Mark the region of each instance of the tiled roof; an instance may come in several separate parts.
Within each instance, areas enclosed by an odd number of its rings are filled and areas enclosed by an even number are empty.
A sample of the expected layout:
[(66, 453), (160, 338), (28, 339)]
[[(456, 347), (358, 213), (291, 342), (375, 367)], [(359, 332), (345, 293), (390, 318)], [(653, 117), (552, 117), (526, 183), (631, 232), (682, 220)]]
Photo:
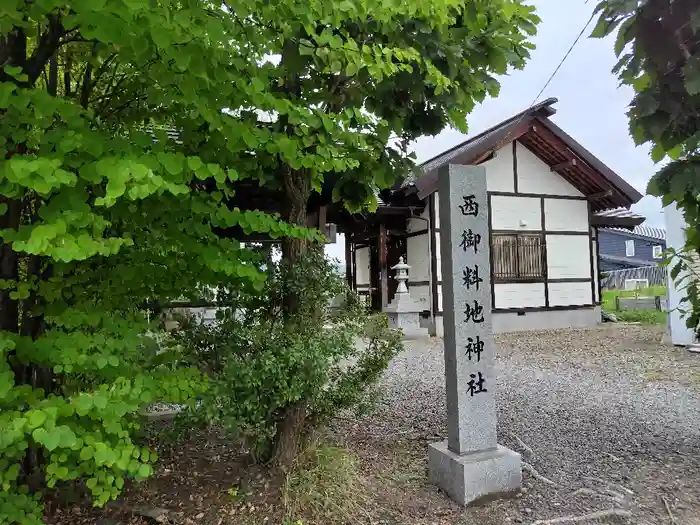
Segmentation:
[(641, 219), (645, 219), (645, 217), (630, 210), (626, 208), (615, 208), (597, 212), (596, 215), (600, 217), (609, 218), (618, 218)]
[(654, 227), (642, 224), (642, 225), (635, 227), (632, 233), (642, 236), (662, 240), (666, 240), (666, 233), (665, 229), (661, 228)]

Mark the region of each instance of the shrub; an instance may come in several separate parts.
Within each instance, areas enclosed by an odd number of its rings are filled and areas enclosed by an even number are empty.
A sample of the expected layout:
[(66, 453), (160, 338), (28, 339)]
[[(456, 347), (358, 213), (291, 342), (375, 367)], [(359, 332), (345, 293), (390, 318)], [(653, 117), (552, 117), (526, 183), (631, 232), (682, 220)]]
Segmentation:
[[(270, 278), (264, 295), (239, 298), (238, 304), (221, 312), (216, 323), (207, 326), (192, 319), (184, 321), (178, 336), (189, 364), (195, 364), (210, 376), (210, 387), (193, 415), (208, 423), (220, 425), (233, 435), (245, 439), (257, 459), (269, 459), (281, 418), (290, 405), (300, 404), (303, 414), (296, 430), (302, 438), (344, 409), (367, 407), (376, 393), (376, 383), (390, 361), (402, 348), (399, 333), (389, 329), (384, 314), (370, 314), (345, 287), (330, 263), (316, 253), (310, 255), (294, 268), (277, 268)], [(286, 314), (282, 300), (291, 293), (299, 303), (293, 316)], [(330, 300), (340, 294), (347, 296), (346, 305), (332, 313), (328, 307)]]

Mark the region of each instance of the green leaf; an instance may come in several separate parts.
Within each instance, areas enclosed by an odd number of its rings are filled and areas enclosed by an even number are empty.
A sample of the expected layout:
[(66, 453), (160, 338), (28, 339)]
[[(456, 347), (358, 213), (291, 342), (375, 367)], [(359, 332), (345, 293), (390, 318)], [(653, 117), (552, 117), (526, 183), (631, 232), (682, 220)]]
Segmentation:
[(0, 82), (0, 109), (7, 109), (10, 105), (10, 101), (12, 96), (16, 89), (15, 85), (11, 83), (7, 82)]
[(94, 449), (90, 446), (86, 446), (88, 447), (83, 447), (80, 452), (80, 459), (83, 461), (88, 461), (94, 457)]
[(153, 472), (153, 471), (152, 467), (148, 464), (142, 463), (138, 468), (138, 476), (142, 478), (146, 478), (151, 476)]
[(190, 169), (195, 172), (200, 169), (203, 165), (203, 164), (200, 158), (196, 156), (192, 156), (187, 158), (187, 163)]
[(655, 144), (651, 151), (651, 156), (652, 160), (656, 163), (660, 161), (665, 157), (666, 153), (665, 148), (660, 144)]
[(48, 449), (46, 450), (52, 451), (59, 447), (61, 439), (61, 435), (57, 429), (53, 429), (47, 432), (43, 440), (43, 445)]
[(27, 413), (28, 425), (29, 429), (34, 429), (41, 426), (46, 421), (47, 417), (45, 412), (38, 410), (32, 410)]
[(601, 15), (598, 19), (596, 25), (592, 31), (589, 37), (596, 38), (603, 38), (612, 33), (619, 23), (619, 21), (609, 21), (606, 17)]
[(91, 396), (83, 394), (72, 400), (72, 402), (75, 406), (76, 411), (79, 415), (83, 416), (87, 414), (91, 410), (93, 406), (93, 402)]
[(684, 83), (686, 89), (689, 95), (694, 96), (700, 94), (700, 58), (694, 57), (689, 59), (687, 64), (683, 67)]
[(66, 425), (60, 425), (56, 430), (59, 435), (59, 446), (62, 448), (71, 448), (75, 447), (78, 443), (77, 437), (71, 428)]
[(28, 81), (28, 76), (24, 73), (21, 67), (6, 65), (4, 67), (5, 74), (6, 73), (20, 82), (24, 82)]

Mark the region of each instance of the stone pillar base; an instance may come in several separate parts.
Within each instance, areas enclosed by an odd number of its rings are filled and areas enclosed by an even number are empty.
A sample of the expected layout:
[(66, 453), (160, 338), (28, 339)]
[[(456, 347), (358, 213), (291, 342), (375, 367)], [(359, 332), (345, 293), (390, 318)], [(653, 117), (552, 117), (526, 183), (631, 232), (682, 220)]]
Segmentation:
[(444, 490), (453, 501), (465, 506), (476, 501), (499, 496), (518, 490), (522, 485), (521, 455), (505, 447), (499, 445), (494, 449), (459, 456), (448, 449), (447, 441), (429, 444), (428, 457), (428, 473), (429, 481)]
[(419, 330), (421, 327), (418, 312), (398, 312), (387, 310), (389, 328), (409, 330)]

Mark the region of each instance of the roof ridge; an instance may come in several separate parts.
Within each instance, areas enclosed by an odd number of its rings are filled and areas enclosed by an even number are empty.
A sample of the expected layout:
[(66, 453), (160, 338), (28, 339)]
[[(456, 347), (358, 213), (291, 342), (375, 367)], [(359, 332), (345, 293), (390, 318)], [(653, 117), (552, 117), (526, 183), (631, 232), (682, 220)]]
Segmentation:
[(425, 161), (421, 162), (419, 166), (423, 166), (460, 148), (467, 144), (476, 140), (496, 130), (521, 118), (528, 113), (534, 113), (542, 109), (549, 109), (549, 116), (553, 115), (556, 111), (552, 106), (558, 102), (558, 98), (550, 97), (544, 101), (531, 106), (512, 116), (499, 122), (477, 134), (472, 136), (468, 135), (465, 140)]

